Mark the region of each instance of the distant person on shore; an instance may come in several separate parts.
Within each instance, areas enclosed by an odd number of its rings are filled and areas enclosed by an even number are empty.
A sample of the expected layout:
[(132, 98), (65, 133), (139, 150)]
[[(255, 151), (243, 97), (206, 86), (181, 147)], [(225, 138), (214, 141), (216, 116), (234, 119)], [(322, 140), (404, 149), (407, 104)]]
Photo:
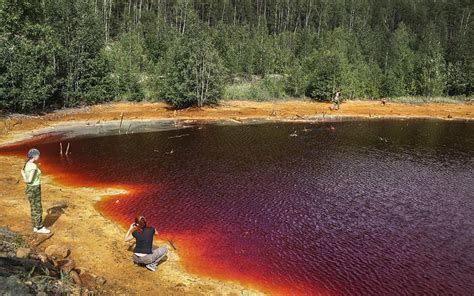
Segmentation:
[(147, 226), (146, 218), (142, 216), (135, 217), (135, 223), (131, 224), (129, 229), (125, 237), (125, 241), (129, 241), (135, 238), (136, 242), (132, 259), (135, 264), (141, 265), (145, 265), (146, 268), (151, 271), (155, 271), (157, 266), (159, 262), (165, 258), (169, 250), (164, 246), (158, 248), (153, 250), (153, 239), (156, 232), (155, 228)]
[(332, 101), (333, 101), (333, 104), (331, 108), (329, 109), (334, 110), (338, 110), (340, 109), (341, 97), (340, 99), (341, 91), (342, 90), (338, 90), (335, 94), (335, 95)]
[(38, 159), (39, 161), (40, 154), (39, 150), (33, 148), (28, 151), (27, 156), (27, 160), (21, 171), (21, 174), (26, 185), (25, 194), (30, 204), (32, 222), (33, 226), (33, 232), (41, 234), (48, 234), (51, 232), (43, 225), (42, 214), (41, 191), (41, 180), (40, 182), (41, 171), (37, 164)]

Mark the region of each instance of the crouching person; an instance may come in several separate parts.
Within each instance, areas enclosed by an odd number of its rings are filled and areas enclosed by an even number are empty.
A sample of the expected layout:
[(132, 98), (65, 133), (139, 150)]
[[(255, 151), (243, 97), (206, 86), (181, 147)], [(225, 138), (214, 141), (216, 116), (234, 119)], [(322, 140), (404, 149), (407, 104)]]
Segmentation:
[(133, 262), (139, 265), (144, 265), (147, 269), (151, 271), (155, 271), (157, 266), (159, 262), (165, 258), (168, 252), (167, 246), (162, 246), (158, 248), (153, 250), (153, 239), (156, 232), (155, 228), (147, 226), (146, 220), (143, 216), (135, 217), (135, 222), (130, 227), (125, 237), (125, 241), (129, 241), (135, 238), (136, 242), (133, 255)]

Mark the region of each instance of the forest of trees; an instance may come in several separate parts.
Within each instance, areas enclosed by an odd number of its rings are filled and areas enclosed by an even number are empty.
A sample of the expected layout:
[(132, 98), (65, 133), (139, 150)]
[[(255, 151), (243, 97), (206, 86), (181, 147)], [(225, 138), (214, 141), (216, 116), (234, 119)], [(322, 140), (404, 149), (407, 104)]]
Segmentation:
[(473, 2), (469, 0), (80, 0), (0, 0), (0, 110), (31, 112), (117, 100), (164, 100), (177, 108), (213, 104), (223, 97), (227, 87), (252, 82), (253, 86), (248, 99), (258, 98), (257, 92), (264, 89), (270, 97), (307, 97), (318, 100), (329, 100), (336, 90), (341, 90), (344, 98), (371, 98), (410, 96), (470, 96), (473, 89)]

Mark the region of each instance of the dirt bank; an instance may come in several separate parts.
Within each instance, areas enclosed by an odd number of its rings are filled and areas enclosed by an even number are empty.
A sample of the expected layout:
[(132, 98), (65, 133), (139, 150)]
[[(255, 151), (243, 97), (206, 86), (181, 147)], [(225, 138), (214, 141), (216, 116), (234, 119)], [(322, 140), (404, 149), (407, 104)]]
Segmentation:
[[(341, 116), (374, 118), (381, 117), (425, 117), (445, 119), (474, 119), (474, 104), (405, 104), (389, 103), (383, 104), (378, 101), (350, 101), (343, 104), (340, 110), (331, 112), (329, 103), (317, 103), (306, 101), (258, 102), (240, 101), (227, 101), (217, 107), (193, 108), (176, 111), (169, 109), (165, 103), (120, 103), (106, 104), (83, 108), (61, 110), (41, 116), (28, 116), (16, 115), (0, 117), (0, 144), (26, 135), (20, 132), (30, 132), (39, 128), (52, 126), (61, 123), (83, 122), (87, 125), (100, 124), (111, 120), (120, 121), (123, 112), (123, 121), (134, 120), (164, 119), (179, 120), (193, 119), (200, 120), (229, 120), (236, 121), (253, 118), (273, 120), (299, 120), (325, 117), (330, 116)], [(123, 130), (128, 127), (124, 123)]]
[[(260, 293), (239, 283), (221, 282), (188, 274), (184, 271), (178, 255), (172, 251), (167, 262), (160, 266), (156, 273), (146, 272), (143, 268), (135, 267), (130, 261), (129, 245), (123, 242), (124, 229), (100, 215), (94, 208), (94, 204), (104, 196), (117, 193), (117, 190), (66, 186), (52, 176), (45, 175), (43, 179), (43, 195), (45, 211), (62, 202), (67, 205), (62, 214), (48, 215), (45, 223), (50, 225), (55, 234), (42, 245), (59, 244), (70, 245), (74, 251), (71, 257), (80, 264), (107, 278), (107, 287), (111, 294), (158, 294), (162, 295), (191, 294), (251, 295)], [(124, 123), (132, 120), (149, 120), (164, 119), (180, 121), (196, 119), (201, 120), (229, 120), (235, 123), (245, 119), (254, 118), (273, 120), (310, 120), (315, 117), (321, 118), (331, 116), (387, 117), (432, 117), (446, 119), (474, 119), (474, 105), (460, 104), (435, 104), (409, 105), (388, 103), (383, 105), (379, 102), (352, 102), (344, 103), (340, 111), (329, 111), (330, 104), (292, 101), (273, 103), (237, 102), (231, 101), (214, 108), (190, 109), (179, 111), (169, 110), (163, 103), (116, 103), (77, 109), (62, 110), (42, 116), (28, 116), (16, 115), (0, 118), (0, 144), (25, 138), (41, 129), (68, 124), (65, 128), (95, 126), (112, 122), (118, 126), (123, 114)], [(24, 233), (29, 233), (31, 229), (28, 204), (23, 197), (24, 186), (20, 180), (19, 173), (23, 160), (17, 157), (0, 156), (0, 225)], [(129, 127), (124, 124), (124, 129)]]
[[(107, 279), (106, 289), (113, 294), (153, 294), (158, 295), (201, 294), (213, 293), (226, 295), (233, 293), (250, 295), (256, 292), (236, 284), (218, 282), (211, 279), (198, 278), (182, 271), (180, 260), (175, 252), (170, 252), (168, 261), (161, 265), (155, 273), (148, 272), (142, 268), (134, 266), (130, 260), (131, 253), (129, 249), (129, 244), (123, 241), (124, 229), (102, 216), (95, 210), (94, 205), (102, 196), (114, 194), (114, 190), (86, 188), (66, 186), (49, 176), (44, 176), (42, 185), (45, 222), (55, 234), (43, 243), (43, 247), (53, 244), (69, 245), (73, 251), (71, 257), (80, 265)], [(28, 204), (23, 195), (24, 186), (18, 176), (23, 159), (1, 156), (0, 161), (1, 172), (0, 179), (0, 224), (21, 233), (27, 234), (31, 232), (31, 224)], [(67, 205), (61, 214), (47, 214), (48, 210), (54, 208), (58, 203)]]

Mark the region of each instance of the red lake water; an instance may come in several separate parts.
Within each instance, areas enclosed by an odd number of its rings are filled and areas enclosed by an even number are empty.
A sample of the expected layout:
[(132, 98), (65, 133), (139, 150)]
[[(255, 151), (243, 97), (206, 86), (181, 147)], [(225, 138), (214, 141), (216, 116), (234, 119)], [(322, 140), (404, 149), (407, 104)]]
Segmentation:
[[(41, 167), (44, 174), (53, 175), (60, 181), (73, 185), (121, 188), (129, 190), (128, 194), (107, 198), (97, 204), (98, 210), (123, 225), (129, 225), (135, 215), (143, 215), (158, 229), (160, 238), (174, 241), (186, 271), (218, 279), (237, 281), (268, 293), (290, 295), (471, 295), (474, 291), (474, 126), (474, 122), (419, 120), (378, 120), (312, 124), (272, 123), (233, 126), (227, 125), (205, 125), (177, 130), (102, 136), (89, 136), (66, 139), (67, 135), (37, 137), (32, 140), (0, 149), (1, 154), (25, 155), (28, 148), (35, 146), (42, 151)], [(59, 141), (70, 142), (71, 155), (66, 158), (59, 155)]]

